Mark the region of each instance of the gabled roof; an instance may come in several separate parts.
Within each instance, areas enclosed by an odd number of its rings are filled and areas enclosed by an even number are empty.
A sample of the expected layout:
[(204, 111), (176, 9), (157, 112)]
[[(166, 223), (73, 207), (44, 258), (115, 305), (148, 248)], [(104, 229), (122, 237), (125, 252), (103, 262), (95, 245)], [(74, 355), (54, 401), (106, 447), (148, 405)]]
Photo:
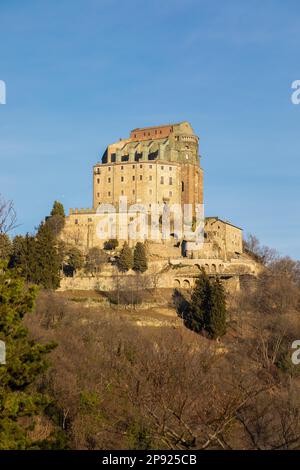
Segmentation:
[(219, 221), (226, 224), (234, 227), (240, 230), (244, 230), (242, 228), (237, 226), (226, 220), (222, 219), (217, 216), (208, 216), (210, 217), (205, 217), (205, 220), (214, 219), (217, 221)]

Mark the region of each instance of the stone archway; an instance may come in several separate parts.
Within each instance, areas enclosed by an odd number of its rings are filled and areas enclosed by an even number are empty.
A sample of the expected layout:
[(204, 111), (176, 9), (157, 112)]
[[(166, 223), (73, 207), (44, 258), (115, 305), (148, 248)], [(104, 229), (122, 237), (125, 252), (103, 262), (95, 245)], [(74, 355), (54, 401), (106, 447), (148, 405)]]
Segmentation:
[(216, 264), (211, 264), (211, 273), (215, 273), (214, 274), (218, 271), (217, 270)]
[(190, 281), (186, 279), (183, 281), (183, 288), (186, 289), (190, 288)]
[(181, 284), (179, 279), (175, 279), (174, 282), (174, 287), (176, 288), (180, 288)]

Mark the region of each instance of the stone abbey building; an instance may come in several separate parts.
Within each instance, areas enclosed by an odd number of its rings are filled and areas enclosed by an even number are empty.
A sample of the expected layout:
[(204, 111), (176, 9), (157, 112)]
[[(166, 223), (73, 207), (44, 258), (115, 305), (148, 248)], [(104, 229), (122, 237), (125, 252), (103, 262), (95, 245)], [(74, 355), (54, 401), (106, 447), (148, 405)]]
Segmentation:
[[(100, 204), (111, 204), (118, 209), (120, 197), (127, 196), (128, 205), (137, 204), (142, 204), (151, 209), (152, 204), (164, 204), (168, 205), (177, 204), (192, 204), (193, 208), (197, 204), (203, 204), (203, 173), (199, 151), (199, 140), (188, 121), (181, 123), (133, 129), (129, 137), (108, 145), (102, 157), (102, 161), (93, 166), (93, 207), (89, 209), (71, 209), (62, 236), (65, 242), (75, 244), (85, 252), (90, 248), (96, 246), (102, 248), (104, 243), (97, 235), (97, 224), (100, 217), (96, 210)], [(156, 259), (177, 259), (183, 257), (197, 259), (216, 259), (227, 261), (242, 254), (242, 230), (232, 224), (217, 217), (209, 217), (205, 219), (204, 234), (204, 243), (201, 249), (188, 244), (188, 240), (161, 240), (157, 242), (149, 241), (149, 255)]]
[(203, 202), (203, 172), (200, 166), (198, 147), (198, 139), (188, 121), (177, 124), (134, 129), (128, 139), (122, 139), (108, 146), (102, 158), (102, 163), (94, 165), (94, 182), (93, 207), (95, 211), (100, 203), (110, 203), (117, 206), (120, 196), (126, 196), (129, 204), (141, 203), (150, 207), (154, 203), (158, 204), (165, 203), (171, 204), (178, 203), (182, 204), (187, 203), (194, 204)]

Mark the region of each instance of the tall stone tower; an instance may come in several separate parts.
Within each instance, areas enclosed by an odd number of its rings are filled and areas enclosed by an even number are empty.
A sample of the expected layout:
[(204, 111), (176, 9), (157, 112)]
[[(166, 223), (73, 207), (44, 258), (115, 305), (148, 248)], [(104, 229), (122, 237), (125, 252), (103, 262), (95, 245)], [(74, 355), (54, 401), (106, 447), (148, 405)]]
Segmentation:
[(95, 211), (100, 203), (111, 203), (117, 208), (120, 196), (127, 196), (128, 204), (141, 203), (150, 208), (152, 204), (168, 203), (170, 205), (175, 203), (184, 204), (203, 204), (203, 171), (200, 165), (200, 159), (198, 149), (198, 139), (189, 123), (185, 121), (180, 123), (153, 127), (137, 128), (131, 131), (129, 138), (120, 140), (109, 145), (102, 156), (102, 162), (95, 165), (93, 171), (93, 207)]

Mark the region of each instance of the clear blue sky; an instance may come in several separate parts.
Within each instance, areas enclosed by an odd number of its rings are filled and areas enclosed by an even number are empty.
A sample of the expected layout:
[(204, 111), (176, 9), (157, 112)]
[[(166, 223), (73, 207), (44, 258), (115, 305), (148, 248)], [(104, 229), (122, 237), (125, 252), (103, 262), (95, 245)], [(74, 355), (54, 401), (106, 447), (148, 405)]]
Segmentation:
[(300, 77), (300, 9), (298, 1), (266, 0), (239, 1), (166, 0), (0, 0), (0, 78), (7, 84), (7, 105), (0, 105), (0, 192), (6, 197), (15, 201), (21, 232), (31, 231), (50, 210), (54, 199), (60, 199), (66, 207), (90, 207), (92, 198), (92, 165), (97, 162), (107, 144), (121, 137), (126, 137), (133, 127), (189, 120), (200, 138), (200, 149), (205, 176), (206, 215), (219, 215), (257, 235), (263, 243), (278, 249), (281, 253), (300, 258), (299, 236), (300, 190), (300, 107), (291, 103), (291, 83)]

